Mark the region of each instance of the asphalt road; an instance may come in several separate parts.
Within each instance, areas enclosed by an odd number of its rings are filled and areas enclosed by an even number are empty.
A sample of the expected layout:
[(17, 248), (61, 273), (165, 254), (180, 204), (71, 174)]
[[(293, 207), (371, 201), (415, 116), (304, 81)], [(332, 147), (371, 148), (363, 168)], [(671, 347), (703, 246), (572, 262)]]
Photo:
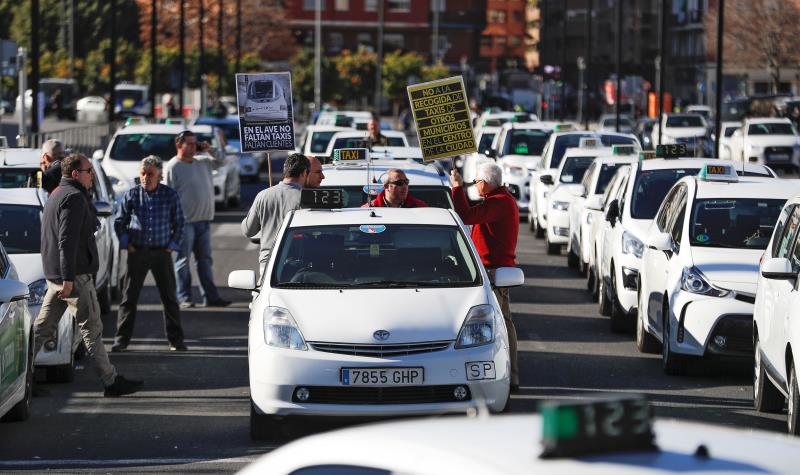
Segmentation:
[[(274, 447), (250, 441), (248, 430), (249, 405), (247, 359), (248, 294), (222, 287), (222, 295), (235, 303), (227, 309), (191, 309), (182, 313), (189, 351), (180, 355), (168, 352), (157, 293), (150, 279), (143, 294), (135, 335), (128, 352), (110, 356), (122, 374), (145, 379), (145, 390), (130, 397), (106, 399), (89, 360), (81, 361), (73, 384), (40, 384), (52, 394), (34, 399), (31, 418), (24, 423), (0, 424), (0, 471), (109, 472), (234, 472)], [(694, 376), (670, 377), (662, 373), (658, 355), (639, 355), (631, 335), (614, 335), (585, 290), (585, 280), (567, 266), (565, 256), (547, 256), (544, 247), (521, 222), (517, 261), (526, 274), (526, 286), (512, 290), (512, 308), (520, 337), (521, 393), (512, 397), (511, 412), (534, 412), (540, 399), (581, 397), (596, 392), (633, 392), (646, 394), (655, 406), (656, 416), (783, 432), (785, 415), (767, 416), (753, 412), (751, 401), (750, 368), (729, 368), (700, 364)], [(247, 208), (218, 212), (213, 229), (215, 282), (223, 287), (231, 270), (256, 267), (257, 249), (239, 234), (239, 224)], [(117, 307), (104, 318), (106, 345), (111, 345)], [(259, 185), (243, 185), (243, 204), (251, 203)], [(298, 428), (298, 435), (313, 433), (325, 428), (316, 425)]]

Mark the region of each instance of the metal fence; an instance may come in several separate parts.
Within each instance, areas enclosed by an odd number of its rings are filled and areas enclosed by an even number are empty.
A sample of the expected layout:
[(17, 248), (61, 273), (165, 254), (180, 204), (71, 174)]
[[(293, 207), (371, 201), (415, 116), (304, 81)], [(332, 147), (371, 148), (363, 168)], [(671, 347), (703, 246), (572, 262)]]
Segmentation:
[(27, 146), (33, 148), (40, 148), (45, 141), (49, 139), (57, 139), (63, 142), (66, 148), (76, 152), (80, 152), (90, 158), (95, 150), (100, 149), (104, 150), (108, 144), (111, 137), (116, 129), (116, 124), (101, 124), (99, 125), (88, 125), (59, 130), (42, 132), (28, 135)]

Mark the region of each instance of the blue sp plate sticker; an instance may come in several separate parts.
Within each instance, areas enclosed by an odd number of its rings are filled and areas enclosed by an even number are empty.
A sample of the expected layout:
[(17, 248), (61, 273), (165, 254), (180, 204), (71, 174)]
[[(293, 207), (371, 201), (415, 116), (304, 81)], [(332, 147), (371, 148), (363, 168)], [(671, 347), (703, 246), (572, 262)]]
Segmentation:
[(342, 375), (341, 373), (342, 382), (345, 386), (350, 384), (350, 373), (349, 369), (342, 369)]
[(385, 187), (381, 184), (382, 185), (365, 185), (362, 189), (363, 192), (371, 196), (375, 196), (379, 194), (384, 188)]
[(369, 234), (376, 234), (384, 232), (386, 229), (386, 225), (361, 225), (359, 228), (361, 232)]

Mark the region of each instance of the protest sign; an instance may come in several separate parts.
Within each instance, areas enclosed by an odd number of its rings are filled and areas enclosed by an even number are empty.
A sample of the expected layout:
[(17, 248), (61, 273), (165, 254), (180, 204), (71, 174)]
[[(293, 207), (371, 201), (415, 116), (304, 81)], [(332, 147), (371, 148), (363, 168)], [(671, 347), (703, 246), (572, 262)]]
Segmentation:
[(288, 72), (275, 73), (236, 74), (237, 94), (241, 148), (241, 152), (276, 151), (287, 151), (295, 149), (293, 120), (291, 78)]
[(461, 76), (408, 86), (407, 89), (416, 126), (420, 145), (424, 160), (430, 160), (477, 152), (463, 80)]

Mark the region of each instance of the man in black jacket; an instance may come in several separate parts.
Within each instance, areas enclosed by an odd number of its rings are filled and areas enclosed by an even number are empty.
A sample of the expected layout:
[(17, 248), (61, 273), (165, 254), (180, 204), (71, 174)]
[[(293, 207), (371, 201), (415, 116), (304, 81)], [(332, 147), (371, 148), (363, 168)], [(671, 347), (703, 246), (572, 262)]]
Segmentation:
[(87, 351), (94, 361), (96, 370), (105, 387), (105, 396), (112, 397), (134, 393), (141, 388), (143, 382), (129, 380), (118, 374), (110, 362), (102, 341), (102, 321), (93, 276), (99, 268), (98, 253), (94, 235), (97, 219), (88, 190), (93, 186), (93, 171), (91, 162), (82, 154), (73, 154), (63, 159), (61, 165), (62, 177), (58, 187), (50, 196), (45, 205), (42, 220), (41, 251), (45, 276), (48, 288), (41, 308), (34, 325), (34, 354), (38, 353), (42, 346), (55, 338), (59, 321), (65, 310), (69, 308), (80, 328)]

